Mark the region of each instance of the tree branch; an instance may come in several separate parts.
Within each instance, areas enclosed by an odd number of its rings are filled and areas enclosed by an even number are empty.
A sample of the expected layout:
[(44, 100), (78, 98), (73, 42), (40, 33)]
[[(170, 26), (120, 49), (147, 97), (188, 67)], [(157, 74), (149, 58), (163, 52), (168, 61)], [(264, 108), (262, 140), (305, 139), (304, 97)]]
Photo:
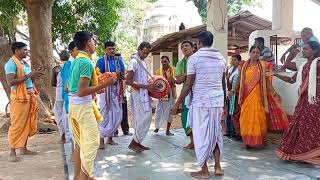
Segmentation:
[(29, 36), (28, 36), (20, 31), (16, 28), (15, 27), (15, 31), (24, 38), (26, 39), (24, 40), (30, 40)]

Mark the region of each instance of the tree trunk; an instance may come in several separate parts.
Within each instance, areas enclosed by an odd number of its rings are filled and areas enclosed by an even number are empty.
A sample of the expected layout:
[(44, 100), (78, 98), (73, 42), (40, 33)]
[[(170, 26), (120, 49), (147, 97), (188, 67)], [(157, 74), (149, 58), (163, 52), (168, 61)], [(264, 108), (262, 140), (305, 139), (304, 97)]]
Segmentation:
[(50, 83), (51, 79), (51, 69), (53, 68), (54, 62), (53, 51), (51, 30), (52, 16), (52, 8), (54, 0), (23, 0), (27, 10), (28, 20), (28, 24), (30, 37), (30, 41), (31, 59), (32, 69), (36, 69), (42, 66), (45, 71), (45, 75), (35, 81), (35, 85), (40, 93), (40, 97), (47, 107), (51, 108), (52, 106), (51, 102), (54, 96), (54, 92), (52, 87)]
[(8, 98), (9, 100), (10, 94), (10, 88), (7, 83), (5, 73), (4, 66), (5, 64), (12, 55), (10, 44), (6, 38), (2, 37), (0, 37), (0, 80)]

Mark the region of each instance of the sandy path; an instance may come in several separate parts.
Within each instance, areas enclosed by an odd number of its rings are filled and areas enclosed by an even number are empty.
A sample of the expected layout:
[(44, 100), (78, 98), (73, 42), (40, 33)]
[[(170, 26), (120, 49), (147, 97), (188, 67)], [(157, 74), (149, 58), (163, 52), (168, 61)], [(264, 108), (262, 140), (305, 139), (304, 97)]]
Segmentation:
[(22, 161), (17, 163), (13, 163), (8, 161), (8, 157), (9, 153), (8, 149), (7, 134), (0, 134), (0, 180), (23, 180), (27, 179), (38, 180), (61, 180), (65, 179), (64, 170), (64, 165), (62, 147), (59, 143), (59, 138), (56, 132), (52, 134), (38, 134), (31, 138), (30, 139), (29, 146), (30, 150), (37, 151), (40, 153), (35, 156), (22, 156)]
[[(50, 134), (38, 134), (31, 138), (30, 137), (29, 146), (30, 150), (37, 151), (40, 153), (35, 156), (22, 156), (22, 161), (17, 163), (13, 163), (8, 161), (9, 152), (8, 150), (9, 148), (7, 138), (7, 134), (0, 134), (0, 180), (22, 180), (26, 179), (41, 180), (61, 180), (65, 179), (64, 163), (63, 156), (63, 150), (61, 145), (59, 142), (59, 136), (57, 132)], [(180, 116), (175, 116), (172, 124), (172, 128), (181, 128), (181, 123)], [(154, 116), (150, 129), (154, 131)], [(129, 123), (131, 127), (131, 116), (129, 112)]]

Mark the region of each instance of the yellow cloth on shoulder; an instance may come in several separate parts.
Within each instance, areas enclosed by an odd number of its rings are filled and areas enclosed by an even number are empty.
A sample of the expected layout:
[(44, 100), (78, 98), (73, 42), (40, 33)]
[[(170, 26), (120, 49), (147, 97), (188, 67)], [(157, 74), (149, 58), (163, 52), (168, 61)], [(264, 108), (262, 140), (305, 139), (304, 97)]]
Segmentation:
[[(16, 100), (24, 102), (27, 101), (28, 97), (27, 99), (27, 91), (25, 83), (23, 82), (24, 83), (19, 83), (16, 87), (16, 92), (15, 90), (16, 95), (16, 97), (15, 95)], [(23, 71), (23, 65), (17, 57), (13, 55), (12, 58), (12, 59), (16, 65), (17, 71), (17, 78), (21, 78), (25, 75)]]
[[(176, 75), (176, 69), (173, 67), (168, 68), (165, 72), (162, 67), (160, 68), (156, 71), (156, 73), (157, 75), (165, 77), (168, 81), (169, 82), (173, 97), (176, 99), (177, 97), (176, 90), (176, 86), (174, 81), (173, 80)], [(169, 96), (167, 95), (165, 96), (160, 100), (168, 100), (169, 98)]]

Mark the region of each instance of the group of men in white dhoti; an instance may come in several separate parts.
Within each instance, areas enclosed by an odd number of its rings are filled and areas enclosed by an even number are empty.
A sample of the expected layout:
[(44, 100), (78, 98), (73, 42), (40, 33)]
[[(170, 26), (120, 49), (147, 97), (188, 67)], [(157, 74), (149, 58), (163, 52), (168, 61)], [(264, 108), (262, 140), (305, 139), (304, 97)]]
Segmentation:
[[(223, 147), (222, 133), (220, 123), (221, 118), (225, 104), (224, 74), (225, 70), (225, 58), (216, 50), (211, 48), (213, 41), (213, 35), (208, 31), (198, 34), (198, 51), (193, 54), (193, 43), (189, 41), (184, 41), (182, 48), (185, 55), (184, 59), (177, 70), (171, 66), (169, 57), (165, 56), (161, 56), (161, 68), (157, 70), (156, 74), (165, 78), (170, 83), (170, 89), (169, 93), (158, 101), (155, 113), (155, 130), (156, 134), (166, 123), (166, 135), (172, 136), (170, 129), (173, 117), (178, 111), (183, 103), (183, 112), (182, 123), (187, 135), (190, 136), (191, 142), (187, 147), (189, 150), (194, 148), (199, 166), (201, 166), (201, 171), (192, 173), (192, 176), (198, 178), (209, 178), (209, 173), (207, 163), (209, 159), (215, 159), (215, 175), (221, 175), (223, 174), (220, 164), (220, 157)], [(100, 149), (105, 149), (105, 144), (104, 139), (107, 138), (107, 144), (113, 145), (117, 145), (113, 138), (123, 118), (123, 113), (124, 91), (125, 87), (124, 83), (132, 88), (130, 99), (130, 107), (132, 115), (132, 123), (134, 130), (134, 135), (128, 147), (130, 149), (136, 152), (142, 152), (151, 148), (141, 145), (149, 130), (152, 119), (152, 108), (151, 104), (152, 100), (148, 93), (156, 90), (156, 85), (153, 81), (147, 69), (147, 64), (145, 60), (149, 54), (152, 46), (147, 42), (143, 42), (139, 45), (137, 53), (132, 56), (125, 77), (125, 69), (124, 64), (121, 58), (116, 56), (116, 43), (109, 41), (104, 43), (105, 55), (97, 61), (93, 73), (100, 75), (107, 72), (113, 72), (117, 74), (116, 79), (113, 84), (105, 87), (98, 91), (100, 111), (103, 117), (103, 121), (99, 123), (100, 141)], [(56, 99), (55, 113), (57, 121), (63, 141), (64, 128), (59, 119), (61, 119), (60, 115), (61, 103), (59, 98)], [(58, 78), (56, 79), (57, 94), (61, 94), (64, 82)], [(184, 83), (181, 93), (176, 102), (176, 84)], [(59, 71), (54, 71), (57, 78)], [(67, 57), (62, 60), (69, 60)]]
[[(213, 41), (213, 36), (211, 32), (207, 31), (198, 34), (198, 51), (188, 58), (186, 75), (187, 73), (187, 77), (180, 95), (176, 103), (172, 106), (175, 98), (174, 91), (170, 91), (167, 96), (159, 100), (156, 109), (156, 133), (165, 122), (169, 123), (165, 134), (172, 135), (169, 130), (171, 122), (172, 114), (177, 114), (179, 107), (188, 95), (186, 104), (189, 109), (186, 127), (192, 128), (192, 132), (197, 160), (202, 169), (198, 172), (191, 173), (191, 176), (198, 178), (209, 178), (209, 173), (207, 163), (209, 159), (215, 159), (215, 175), (223, 175), (220, 163), (220, 157), (223, 147), (223, 143), (222, 132), (220, 123), (225, 103), (225, 97), (226, 93), (225, 84), (225, 71), (226, 65), (224, 57), (216, 50), (211, 48)], [(127, 85), (130, 85), (133, 89), (131, 96), (131, 107), (133, 115), (133, 122), (135, 131), (134, 136), (128, 148), (136, 152), (140, 152), (151, 149), (142, 145), (143, 140), (146, 136), (150, 126), (152, 117), (151, 99), (147, 91), (154, 91), (156, 85), (152, 83), (152, 79), (148, 81), (148, 75), (147, 66), (145, 59), (149, 54), (151, 47), (149, 43), (143, 41), (138, 48), (138, 53), (134, 55), (129, 64), (126, 80)], [(159, 69), (157, 74), (164, 76), (169, 82), (172, 88), (177, 81), (175, 78), (174, 69), (169, 66), (169, 57), (163, 56), (161, 60), (162, 67)]]
[(60, 59), (61, 63), (53, 68), (52, 73), (51, 85), (56, 88), (54, 108), (55, 121), (58, 127), (58, 130), (61, 137), (61, 142), (63, 143), (72, 141), (73, 137), (72, 134), (71, 125), (68, 119), (68, 109), (69, 103), (68, 98), (68, 94), (65, 90), (65, 86), (67, 82), (71, 64), (74, 59), (77, 55), (78, 51), (74, 42), (73, 41), (69, 43), (68, 47), (68, 51), (61, 51), (59, 54)]

